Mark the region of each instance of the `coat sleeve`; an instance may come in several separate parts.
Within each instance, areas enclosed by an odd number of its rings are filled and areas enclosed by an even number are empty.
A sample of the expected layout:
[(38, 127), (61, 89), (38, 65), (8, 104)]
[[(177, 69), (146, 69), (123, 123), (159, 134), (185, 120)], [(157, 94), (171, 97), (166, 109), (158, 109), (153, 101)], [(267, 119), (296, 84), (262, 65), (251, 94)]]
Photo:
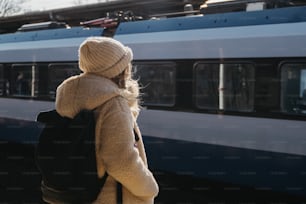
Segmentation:
[(158, 186), (152, 174), (145, 163), (141, 158), (137, 147), (135, 144), (135, 139), (133, 129), (134, 122), (126, 100), (120, 97), (115, 97), (109, 101), (101, 108), (97, 118), (96, 137), (98, 137), (96, 141), (99, 142), (97, 146), (97, 158), (103, 161), (98, 161), (104, 164), (105, 169), (114, 179), (118, 181), (129, 191), (136, 196), (143, 197), (155, 197), (158, 192)]

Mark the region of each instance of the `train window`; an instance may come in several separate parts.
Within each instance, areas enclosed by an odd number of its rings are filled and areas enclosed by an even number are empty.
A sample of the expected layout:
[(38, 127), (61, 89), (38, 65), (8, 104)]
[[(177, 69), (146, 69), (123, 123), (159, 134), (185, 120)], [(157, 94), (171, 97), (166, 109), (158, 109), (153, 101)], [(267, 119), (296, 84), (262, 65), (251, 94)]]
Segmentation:
[(57, 86), (65, 80), (71, 76), (80, 74), (81, 72), (79, 68), (77, 63), (63, 63), (61, 64), (50, 64), (48, 67), (48, 92), (50, 97), (53, 98), (55, 97), (56, 91)]
[(176, 82), (176, 67), (175, 63), (168, 63), (162, 62), (164, 63), (145, 63), (143, 64), (139, 63), (134, 65), (135, 70), (137, 79), (139, 79), (139, 83), (142, 88), (142, 99), (144, 105), (155, 106), (168, 106), (166, 107), (174, 106), (175, 102)]
[(283, 112), (285, 112), (295, 114), (306, 114), (306, 63), (286, 63), (281, 66), (281, 75), (282, 81), (281, 79), (282, 84), (281, 91), (281, 108)]
[(247, 112), (253, 111), (254, 107), (254, 98), (255, 76), (255, 68), (253, 64), (245, 63), (227, 63), (223, 64), (215, 63), (197, 63), (195, 66), (195, 102), (197, 107), (201, 109), (207, 109), (236, 111)]
[(11, 91), (11, 95), (18, 97), (36, 97), (38, 94), (38, 70), (36, 65), (28, 64), (14, 64), (12, 65), (11, 76), (11, 81), (10, 85)]
[(3, 65), (0, 64), (0, 96), (3, 96), (5, 92), (5, 82), (4, 73), (4, 69)]

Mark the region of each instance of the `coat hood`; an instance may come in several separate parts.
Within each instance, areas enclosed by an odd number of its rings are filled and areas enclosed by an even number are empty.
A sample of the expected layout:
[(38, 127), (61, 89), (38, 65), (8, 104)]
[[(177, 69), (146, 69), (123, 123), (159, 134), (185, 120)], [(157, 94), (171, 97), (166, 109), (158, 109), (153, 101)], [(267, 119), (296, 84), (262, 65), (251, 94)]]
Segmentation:
[(57, 88), (56, 97), (56, 109), (59, 114), (66, 117), (73, 118), (80, 110), (85, 109), (92, 110), (103, 104), (112, 98), (116, 96), (121, 95), (120, 90), (116, 84), (110, 80), (103, 77), (91, 74), (82, 74), (80, 75), (74, 76), (67, 79)]

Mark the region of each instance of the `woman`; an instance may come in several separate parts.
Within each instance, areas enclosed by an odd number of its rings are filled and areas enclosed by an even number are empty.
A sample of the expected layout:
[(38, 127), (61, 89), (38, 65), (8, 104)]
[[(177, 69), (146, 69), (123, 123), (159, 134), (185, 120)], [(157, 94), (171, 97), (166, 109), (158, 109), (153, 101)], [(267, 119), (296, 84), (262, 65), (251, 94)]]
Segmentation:
[[(139, 111), (138, 100), (139, 91), (137, 82), (132, 79), (131, 74), (131, 68), (132, 52), (130, 48), (124, 46), (119, 42), (113, 39), (105, 37), (91, 37), (86, 40), (80, 45), (79, 52), (79, 67), (84, 73), (70, 78), (66, 80), (57, 88), (56, 109), (60, 115), (72, 118), (83, 109), (95, 110), (96, 122), (96, 146), (97, 166), (99, 177), (102, 177), (106, 171), (109, 175), (103, 188), (94, 203), (97, 204), (116, 204), (116, 185), (118, 181), (122, 184), (122, 199), (124, 204), (144, 204), (154, 203), (154, 198), (158, 193), (158, 186), (152, 174), (148, 168), (144, 146), (140, 132), (136, 122)], [(138, 134), (139, 140), (135, 141), (134, 130)]]

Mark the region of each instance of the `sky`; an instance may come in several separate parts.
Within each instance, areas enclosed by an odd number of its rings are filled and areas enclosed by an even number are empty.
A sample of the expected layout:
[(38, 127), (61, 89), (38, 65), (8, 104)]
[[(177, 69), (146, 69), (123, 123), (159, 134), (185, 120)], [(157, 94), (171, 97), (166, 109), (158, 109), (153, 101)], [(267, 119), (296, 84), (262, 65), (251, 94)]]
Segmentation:
[(27, 11), (37, 11), (54, 9), (68, 7), (77, 5), (77, 2), (88, 3), (86, 4), (92, 3), (96, 3), (99, 1), (97, 0), (26, 0), (26, 2), (21, 6), (26, 9), (24, 10)]

